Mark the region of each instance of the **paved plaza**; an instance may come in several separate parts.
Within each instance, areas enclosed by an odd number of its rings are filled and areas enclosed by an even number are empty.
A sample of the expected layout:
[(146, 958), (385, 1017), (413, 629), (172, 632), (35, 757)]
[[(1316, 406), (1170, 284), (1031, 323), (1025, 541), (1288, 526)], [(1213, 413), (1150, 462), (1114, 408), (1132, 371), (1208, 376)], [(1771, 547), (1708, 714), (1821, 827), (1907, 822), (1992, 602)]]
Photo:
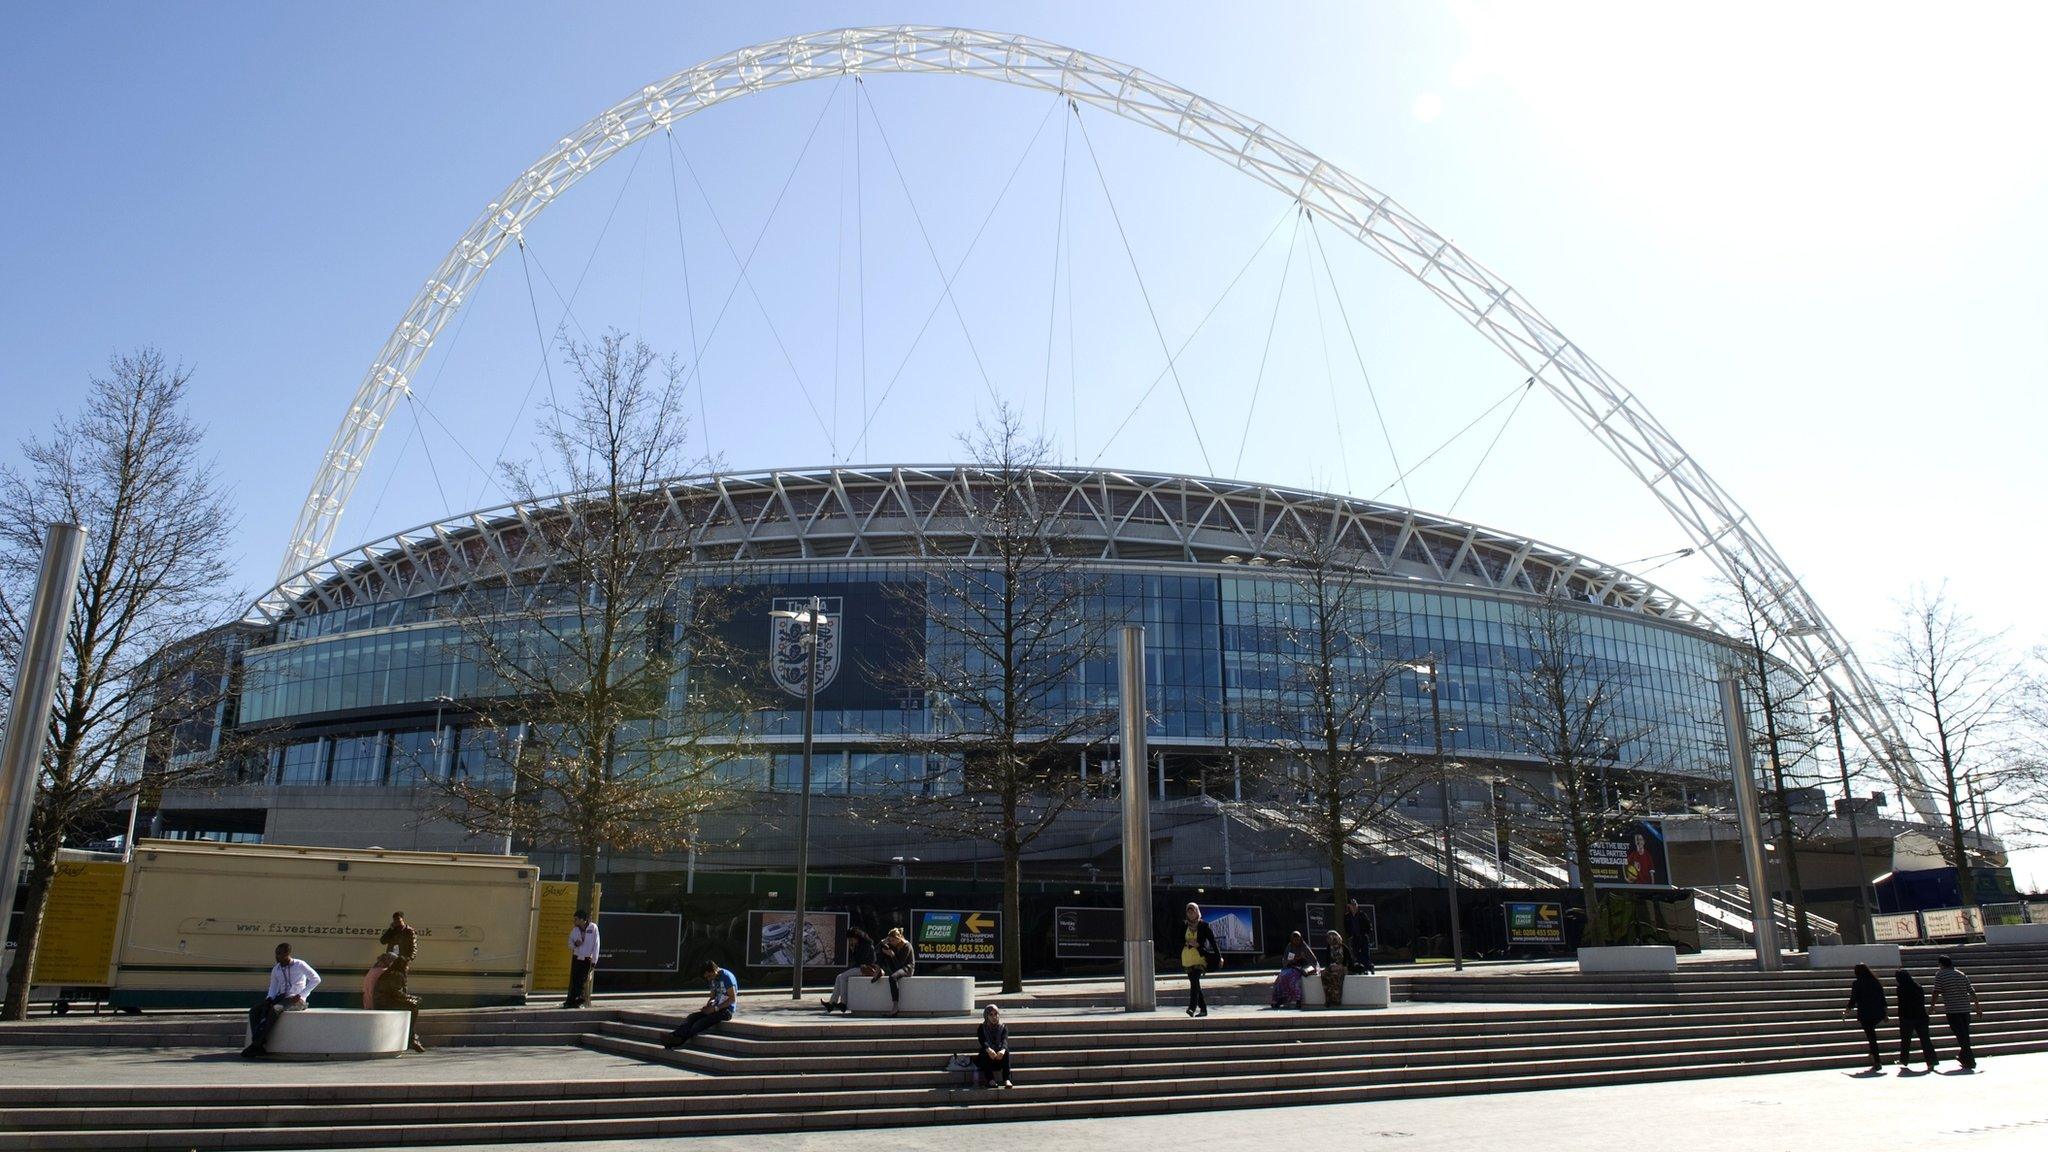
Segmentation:
[(1872, 1076), (1851, 1071), (1808, 1072), (1609, 1087), (1304, 1107), (1147, 1116), (920, 1128), (520, 1145), (523, 1152), (758, 1152), (840, 1152), (852, 1146), (916, 1152), (1066, 1152), (1156, 1152), (1163, 1148), (1385, 1149), (1389, 1152), (1459, 1152), (1510, 1148), (1517, 1152), (1572, 1152), (1593, 1148), (1670, 1148), (1693, 1152), (1835, 1152), (1846, 1149), (2040, 1149), (2048, 1139), (2048, 1053), (1986, 1060), (1973, 1075), (1946, 1064), (1941, 1073)]

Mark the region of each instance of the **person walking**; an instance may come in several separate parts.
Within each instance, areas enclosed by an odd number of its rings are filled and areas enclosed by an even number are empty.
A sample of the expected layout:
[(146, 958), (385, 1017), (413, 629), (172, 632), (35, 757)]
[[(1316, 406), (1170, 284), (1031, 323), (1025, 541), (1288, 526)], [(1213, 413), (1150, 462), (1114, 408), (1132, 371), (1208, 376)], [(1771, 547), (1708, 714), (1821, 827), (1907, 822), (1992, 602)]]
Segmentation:
[(1212, 967), (1220, 969), (1224, 963), (1212, 927), (1202, 918), (1199, 904), (1190, 902), (1184, 908), (1184, 926), (1181, 962), (1188, 981), (1189, 995), (1186, 1012), (1189, 1017), (1206, 1017), (1208, 1012), (1201, 979)]
[(1321, 972), (1321, 978), (1327, 1008), (1337, 1008), (1342, 1006), (1345, 977), (1356, 968), (1357, 963), (1340, 932), (1333, 930), (1326, 932), (1326, 957)]
[(1956, 967), (1951, 956), (1938, 956), (1938, 969), (1933, 983), (1934, 989), (1933, 1002), (1943, 1010), (1958, 1045), (1958, 1062), (1964, 1070), (1973, 1071), (1976, 1065), (1971, 1039), (1972, 1017), (1982, 1018), (1983, 1014), (1981, 1000), (1968, 976)]
[(571, 968), (568, 993), (562, 1005), (564, 1009), (587, 1007), (590, 999), (593, 974), (600, 952), (600, 934), (587, 909), (578, 908), (574, 914), (574, 925), (568, 937), (568, 943), (571, 954)]
[(266, 1056), (268, 1036), (284, 1012), (303, 1010), (309, 997), (322, 981), (319, 975), (306, 961), (293, 957), (289, 943), (279, 943), (274, 952), (275, 963), (270, 973), (266, 997), (248, 1011), (250, 1042), (241, 1052), (242, 1057), (253, 1059)]
[(371, 1007), (378, 1010), (396, 1010), (409, 1012), (408, 1048), (415, 1053), (428, 1051), (419, 1036), (418, 1028), (420, 999), (410, 994), (407, 985), (410, 962), (403, 954), (394, 951), (386, 954), (389, 958), (382, 968), (375, 985)]
[(1868, 1070), (1874, 1072), (1883, 1071), (1877, 1035), (1878, 1026), (1887, 1018), (1887, 1008), (1883, 987), (1867, 964), (1858, 963), (1855, 967), (1849, 998), (1843, 1010), (1845, 1020), (1853, 1014), (1866, 1036), (1870, 1062)]
[(1315, 972), (1317, 967), (1315, 955), (1306, 943), (1300, 931), (1293, 931), (1282, 956), (1280, 969), (1272, 987), (1270, 1009), (1290, 1008), (1299, 1009), (1303, 1008), (1303, 975)]
[(1935, 1071), (1937, 1056), (1931, 1039), (1928, 1010), (1925, 990), (1906, 969), (1901, 968), (1895, 971), (1901, 1050), (1899, 1065), (1902, 1070), (1908, 1067), (1911, 1059), (1913, 1038), (1917, 1037), (1928, 1072)]
[(986, 1088), (1011, 1088), (1010, 1071), (1010, 1056), (1007, 1029), (1002, 1022), (999, 1008), (993, 1004), (984, 1008), (983, 1019), (976, 1033), (977, 1048), (974, 1061), (979, 1073), (979, 1086)]
[(672, 1050), (685, 1045), (696, 1036), (730, 1020), (737, 1011), (737, 978), (714, 960), (705, 960), (702, 971), (710, 987), (710, 994), (704, 1006), (692, 1014), (663, 1041), (663, 1048)]
[(1348, 901), (1343, 923), (1343, 929), (1350, 952), (1356, 964), (1356, 973), (1370, 975), (1374, 970), (1371, 955), (1373, 917), (1369, 910), (1362, 910), (1356, 898)]
[(915, 974), (916, 959), (915, 950), (905, 936), (901, 927), (892, 927), (880, 943), (880, 973), (870, 980), (888, 979), (892, 1005), (891, 1016), (900, 1014), (900, 999), (899, 980)]
[(872, 937), (860, 928), (850, 928), (848, 935), (848, 967), (835, 977), (833, 995), (822, 1003), (826, 1015), (836, 1010), (845, 1013), (850, 1012), (848, 997), (851, 980), (858, 975), (874, 976), (881, 971), (876, 964), (876, 948)]

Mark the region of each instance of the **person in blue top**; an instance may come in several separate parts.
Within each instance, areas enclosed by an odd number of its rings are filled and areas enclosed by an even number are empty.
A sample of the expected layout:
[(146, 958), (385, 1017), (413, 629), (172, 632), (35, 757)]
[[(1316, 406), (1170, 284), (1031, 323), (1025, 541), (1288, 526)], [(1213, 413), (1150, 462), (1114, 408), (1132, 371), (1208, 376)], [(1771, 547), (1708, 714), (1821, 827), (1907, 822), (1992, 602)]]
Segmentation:
[(685, 1045), (694, 1037), (732, 1018), (737, 1008), (737, 981), (733, 973), (723, 968), (714, 960), (707, 960), (701, 969), (710, 987), (710, 994), (703, 1008), (691, 1014), (681, 1026), (668, 1035), (663, 1044), (665, 1049), (674, 1049)]

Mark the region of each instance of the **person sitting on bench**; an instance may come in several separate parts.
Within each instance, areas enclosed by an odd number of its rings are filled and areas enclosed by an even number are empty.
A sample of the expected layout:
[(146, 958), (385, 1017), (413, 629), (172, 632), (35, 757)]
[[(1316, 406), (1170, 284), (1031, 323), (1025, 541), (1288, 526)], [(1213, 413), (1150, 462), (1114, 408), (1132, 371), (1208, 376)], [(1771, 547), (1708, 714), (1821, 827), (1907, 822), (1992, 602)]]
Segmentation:
[(663, 1045), (665, 1049), (674, 1049), (685, 1045), (696, 1036), (732, 1018), (737, 1008), (737, 982), (733, 974), (720, 966), (715, 960), (706, 960), (702, 972), (710, 985), (711, 993), (703, 1008), (691, 1014), (684, 1023), (666, 1038)]
[(289, 943), (279, 943), (275, 950), (275, 964), (270, 974), (266, 998), (249, 1010), (250, 1043), (240, 1054), (246, 1058), (260, 1058), (267, 1054), (266, 1046), (269, 1034), (283, 1012), (305, 1009), (309, 997), (322, 981), (319, 975), (306, 961), (294, 958)]

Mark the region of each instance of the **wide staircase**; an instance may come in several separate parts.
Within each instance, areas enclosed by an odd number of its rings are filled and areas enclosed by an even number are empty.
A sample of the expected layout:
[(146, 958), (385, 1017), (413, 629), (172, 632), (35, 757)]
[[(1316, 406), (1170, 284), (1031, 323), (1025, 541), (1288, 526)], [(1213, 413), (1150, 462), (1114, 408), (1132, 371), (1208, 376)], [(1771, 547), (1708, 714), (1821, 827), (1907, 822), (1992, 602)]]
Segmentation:
[[(762, 1133), (1157, 1113), (1511, 1091), (1860, 1066), (1863, 1037), (1840, 1019), (1847, 972), (1757, 973), (1722, 965), (1689, 966), (1675, 975), (1587, 977), (1560, 966), (1396, 978), (1409, 1004), (1378, 1012), (1236, 1012), (1192, 1021), (1173, 1009), (1136, 1017), (1112, 1011), (1012, 1016), (1016, 1089), (994, 1092), (957, 1087), (941, 1066), (970, 1045), (972, 1021), (836, 1020), (745, 1015), (677, 1053), (664, 1052), (658, 1042), (677, 1014), (630, 1010), (482, 1012), (424, 1018), (430, 1043), (544, 1044), (571, 1030), (584, 1048), (673, 1067), (663, 1073), (589, 1080), (410, 1082), (402, 1062), (349, 1083), (96, 1087), (82, 1084), (0, 1085), (0, 1149), (254, 1148), (625, 1139), (713, 1133)], [(1984, 1059), (2048, 1048), (2048, 951), (1975, 947), (1953, 950), (1985, 1000), (1976, 1046)], [(2, 1044), (55, 1029), (37, 1024), (0, 1029)], [(1910, 965), (1931, 980), (1930, 953), (1912, 955)], [(73, 1032), (157, 1024), (84, 1023)], [(1944, 1056), (1954, 1059), (1946, 1028), (1935, 1025)]]

